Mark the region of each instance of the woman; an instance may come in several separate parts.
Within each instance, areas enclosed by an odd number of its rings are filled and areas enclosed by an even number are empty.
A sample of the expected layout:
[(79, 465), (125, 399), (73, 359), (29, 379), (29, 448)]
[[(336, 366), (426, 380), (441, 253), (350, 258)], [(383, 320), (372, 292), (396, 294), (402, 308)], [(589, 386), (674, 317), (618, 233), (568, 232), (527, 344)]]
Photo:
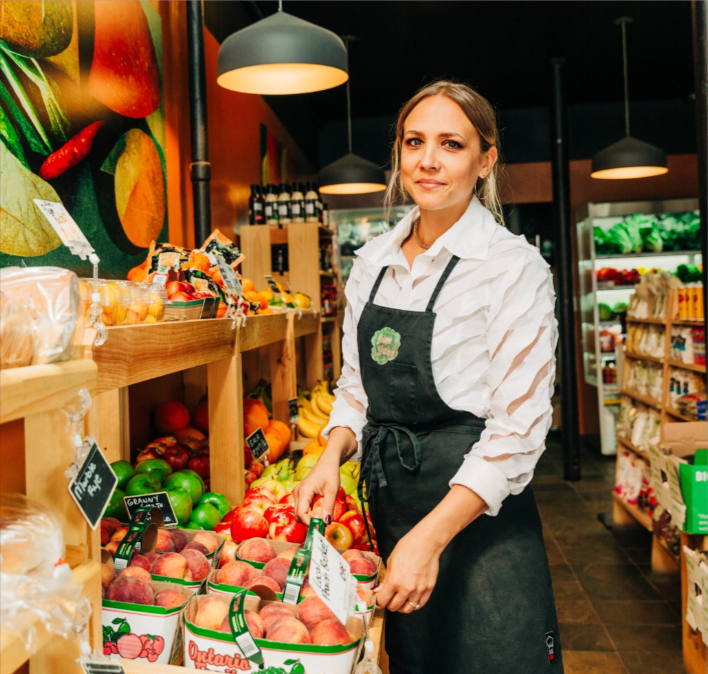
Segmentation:
[(344, 366), (328, 428), (326, 448), (312, 473), (295, 489), (296, 513), (304, 522), (314, 495), (324, 494), (324, 519), (329, 524), (339, 483), (339, 465), (360, 457), (379, 548), (388, 568), (376, 600), (387, 609), (386, 646), (393, 674), (534, 674), (562, 669), (551, 581), (538, 512), (529, 483), (551, 422), (556, 332), (552, 278), (537, 249), (505, 229), (496, 184), (498, 149), (494, 111), (486, 100), (465, 85), (439, 81), (422, 88), (402, 109), (398, 119), (387, 202), (398, 188), (418, 204), (394, 229), (360, 248), (348, 282), (343, 344)]

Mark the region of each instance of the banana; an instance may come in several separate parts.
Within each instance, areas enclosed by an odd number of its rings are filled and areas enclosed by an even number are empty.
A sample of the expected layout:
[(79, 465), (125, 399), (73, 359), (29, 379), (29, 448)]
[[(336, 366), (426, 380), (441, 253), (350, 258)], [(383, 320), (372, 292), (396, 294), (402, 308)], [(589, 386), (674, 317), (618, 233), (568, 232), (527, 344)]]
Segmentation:
[(300, 416), (305, 418), (308, 421), (318, 426), (324, 426), (328, 422), (328, 418), (322, 416), (306, 409), (305, 407), (300, 408)]
[(329, 415), (333, 409), (333, 405), (328, 401), (319, 393), (312, 398), (316, 401), (315, 402), (318, 410), (324, 415)]
[(313, 411), (311, 401), (303, 398), (298, 400), (298, 407), (306, 409), (308, 412), (313, 413)]
[(305, 437), (312, 438), (316, 438), (321, 426), (315, 423), (304, 418), (304, 415), (301, 414), (297, 423), (297, 427), (300, 434)]
[(330, 393), (326, 384), (322, 383), (316, 387), (321, 397), (330, 402), (335, 402), (336, 397)]
[(319, 398), (317, 393), (313, 393), (310, 403), (311, 409), (314, 414), (320, 416), (328, 416), (319, 408)]

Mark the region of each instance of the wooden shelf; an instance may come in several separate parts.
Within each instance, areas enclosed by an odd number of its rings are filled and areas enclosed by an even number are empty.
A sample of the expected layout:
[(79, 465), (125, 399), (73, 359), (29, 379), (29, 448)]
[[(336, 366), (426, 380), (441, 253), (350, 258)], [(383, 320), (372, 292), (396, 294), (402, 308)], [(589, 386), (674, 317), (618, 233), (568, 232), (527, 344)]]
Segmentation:
[(623, 438), (618, 437), (617, 439), (620, 444), (648, 463), (650, 460), (649, 455), (641, 450), (635, 446), (629, 441)]
[(635, 353), (626, 351), (624, 356), (637, 360), (641, 360), (653, 362), (663, 364), (663, 359), (659, 357), (653, 356), (646, 354)]
[(633, 323), (662, 325), (666, 325), (666, 320), (662, 318), (637, 318), (628, 316), (626, 320), (629, 323)]
[(699, 421), (699, 420), (682, 414), (673, 408), (668, 406), (664, 407), (664, 411), (671, 416), (680, 419), (684, 421), (692, 422)]
[(670, 320), (672, 325), (677, 325), (693, 327), (702, 327), (706, 325), (706, 321), (702, 319), (686, 319), (674, 318)]
[(642, 526), (648, 531), (653, 532), (653, 529), (651, 516), (636, 505), (630, 504), (621, 497), (617, 492), (613, 492), (613, 497), (616, 503), (617, 503), (625, 510)]
[(669, 359), (668, 364), (670, 366), (698, 372), (701, 373), (706, 373), (706, 366), (697, 364), (690, 363), (686, 363), (679, 361)]
[(86, 359), (61, 363), (14, 368), (0, 371), (0, 423), (4, 423), (30, 415), (48, 411), (70, 403), (76, 396), (79, 389), (86, 388), (92, 391), (97, 369), (95, 363)]
[(626, 395), (636, 400), (654, 408), (660, 411), (662, 408), (659, 402), (649, 397), (627, 389), (623, 389), (619, 392), (623, 395)]
[(331, 323), (336, 322), (337, 318), (337, 314), (333, 315), (321, 316), (321, 322), (324, 323)]

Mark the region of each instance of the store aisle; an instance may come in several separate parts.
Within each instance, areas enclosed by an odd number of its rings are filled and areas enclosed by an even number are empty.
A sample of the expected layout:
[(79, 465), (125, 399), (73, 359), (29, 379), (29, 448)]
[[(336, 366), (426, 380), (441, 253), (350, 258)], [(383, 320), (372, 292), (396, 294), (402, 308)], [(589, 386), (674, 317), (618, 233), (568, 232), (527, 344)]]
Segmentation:
[(583, 480), (574, 484), (562, 480), (562, 455), (558, 436), (550, 435), (547, 450), (540, 461), (532, 484), (544, 524), (544, 532), (550, 561), (564, 653), (566, 674), (683, 674), (680, 609), (680, 581), (678, 576), (653, 576), (650, 567), (651, 535), (643, 530), (615, 534), (598, 521), (598, 513), (611, 513), (615, 459), (587, 453), (583, 457)]

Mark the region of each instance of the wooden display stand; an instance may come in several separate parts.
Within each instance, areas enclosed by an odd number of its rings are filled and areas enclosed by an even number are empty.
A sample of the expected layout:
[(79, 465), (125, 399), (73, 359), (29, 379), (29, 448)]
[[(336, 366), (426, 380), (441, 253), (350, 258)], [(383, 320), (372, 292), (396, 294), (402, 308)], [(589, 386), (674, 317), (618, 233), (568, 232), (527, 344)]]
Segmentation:
[(690, 549), (704, 551), (708, 550), (708, 537), (681, 533), (681, 568), (682, 634), (684, 665), (686, 674), (705, 674), (708, 670), (708, 649), (702, 639), (701, 635), (690, 627), (685, 619), (687, 603), (687, 580), (686, 565), (683, 553), (683, 547), (686, 546)]
[[(100, 536), (98, 531), (92, 531), (70, 495), (65, 471), (72, 463), (72, 445), (67, 428), (67, 418), (61, 408), (66, 405), (76, 405), (79, 389), (86, 389), (93, 395), (96, 389), (97, 366), (89, 361), (75, 361), (59, 364), (32, 366), (0, 371), (0, 433), (2, 437), (2, 492), (20, 492), (50, 508), (61, 524), (65, 542), (67, 546), (66, 557), (73, 571), (72, 580), (83, 587), (83, 595), (90, 600), (93, 610), (90, 620), (88, 638), (92, 649), (102, 646), (100, 559)], [(10, 630), (3, 630), (0, 636), (0, 673), (10, 674), (21, 668), (34, 674), (78, 673), (82, 670), (75, 661), (80, 654), (79, 641), (70, 641), (47, 633), (40, 621), (35, 620), (36, 636), (31, 651), (26, 650), (18, 636)], [(91, 431), (91, 421), (84, 421), (86, 435)]]
[[(673, 326), (688, 326), (699, 327), (704, 323), (700, 320), (678, 319), (678, 294), (676, 290), (671, 290), (667, 299), (666, 318), (641, 318), (627, 317), (627, 324), (634, 325), (661, 326), (664, 332), (664, 355), (659, 357), (625, 351), (621, 394), (655, 409), (660, 413), (662, 430), (661, 439), (663, 440), (663, 428), (665, 424), (694, 420), (681, 414), (670, 405), (670, 372), (672, 368), (681, 368), (706, 374), (706, 366), (684, 363), (670, 359), (671, 331)], [(663, 374), (662, 400), (657, 400), (629, 389), (627, 383), (629, 369), (633, 361), (662, 364)], [(614, 493), (613, 526), (642, 526), (649, 531), (653, 531), (651, 516), (636, 505), (627, 503), (622, 497)], [(652, 545), (652, 571), (656, 573), (678, 573), (680, 560), (667, 549), (662, 541), (655, 536)], [(626, 439), (618, 437), (618, 444), (632, 452), (646, 463), (650, 463), (649, 456)], [(620, 454), (618, 451), (618, 466)]]

